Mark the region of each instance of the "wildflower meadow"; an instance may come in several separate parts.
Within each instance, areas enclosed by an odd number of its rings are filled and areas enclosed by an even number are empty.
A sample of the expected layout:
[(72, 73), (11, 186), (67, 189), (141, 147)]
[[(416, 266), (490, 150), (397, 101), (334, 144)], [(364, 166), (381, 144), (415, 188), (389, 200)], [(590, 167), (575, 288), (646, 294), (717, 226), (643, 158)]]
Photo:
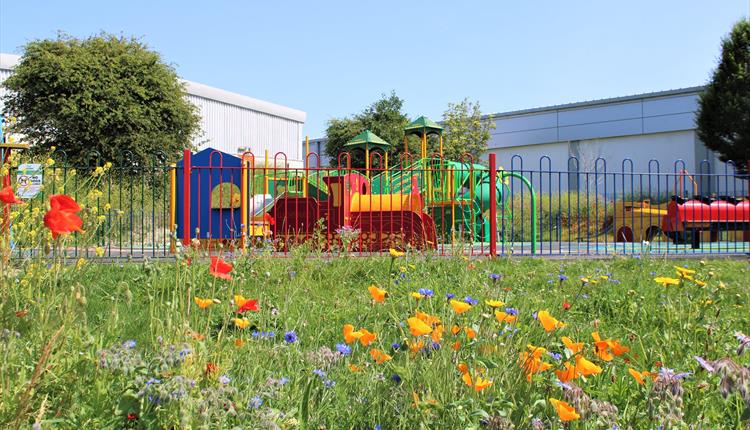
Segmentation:
[(29, 211), (7, 188), (0, 195), (12, 207), (18, 240), (36, 240), (46, 254), (3, 260), (0, 294), (0, 428), (161, 429), (414, 429), (418, 428), (557, 429), (750, 428), (750, 296), (747, 260), (616, 257), (604, 260), (573, 259), (448, 257), (394, 250), (385, 255), (360, 258), (345, 254), (332, 257), (303, 244), (280, 259), (270, 249), (177, 247), (174, 257), (164, 261), (102, 261), (98, 258), (65, 258), (66, 241), (91, 235), (102, 216), (84, 202), (62, 194), (47, 196), (42, 210)]

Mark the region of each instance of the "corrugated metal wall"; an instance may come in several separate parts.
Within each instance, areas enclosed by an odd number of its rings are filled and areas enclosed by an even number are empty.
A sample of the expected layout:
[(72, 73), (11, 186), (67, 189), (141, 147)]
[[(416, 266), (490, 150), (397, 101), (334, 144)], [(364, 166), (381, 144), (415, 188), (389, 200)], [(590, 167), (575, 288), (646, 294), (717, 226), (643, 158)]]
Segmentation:
[[(290, 165), (300, 165), (304, 156), (298, 143), (301, 139), (303, 123), (275, 116), (233, 105), (189, 94), (188, 99), (200, 109), (202, 134), (194, 138), (194, 144), (199, 147), (209, 146), (228, 153), (237, 153), (240, 147), (251, 151), (259, 158), (264, 156), (264, 151), (269, 149), (271, 160), (277, 152), (285, 153)], [(280, 164), (284, 157), (279, 157)]]

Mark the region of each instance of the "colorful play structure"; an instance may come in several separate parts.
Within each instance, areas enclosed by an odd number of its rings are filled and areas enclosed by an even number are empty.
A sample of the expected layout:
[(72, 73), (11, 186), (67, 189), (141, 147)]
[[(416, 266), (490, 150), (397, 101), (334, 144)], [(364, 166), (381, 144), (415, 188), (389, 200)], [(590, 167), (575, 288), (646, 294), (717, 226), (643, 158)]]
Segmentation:
[[(615, 242), (637, 242), (658, 240), (663, 236), (671, 240), (676, 245), (689, 243), (692, 249), (699, 249), (702, 241), (718, 242), (722, 231), (728, 232), (727, 242), (750, 241), (750, 201), (732, 196), (699, 196), (696, 182), (685, 169), (675, 176), (675, 190), (678, 194), (672, 196), (669, 202), (659, 205), (652, 205), (649, 200), (638, 202), (614, 202), (614, 216), (608, 220), (609, 225), (616, 226), (613, 238)], [(686, 180), (693, 184), (693, 194), (689, 198), (683, 190), (683, 184)]]
[[(271, 167), (267, 157), (264, 165), (256, 166), (254, 154), (247, 153), (238, 157), (208, 148), (193, 155), (187, 151), (183, 159), (173, 168), (171, 226), (182, 225), (173, 233), (187, 244), (193, 238), (203, 241), (239, 241), (243, 247), (246, 241), (271, 240), (279, 249), (288, 250), (290, 245), (322, 235), (323, 247), (331, 248), (340, 243), (339, 230), (345, 227), (360, 232), (352, 247), (362, 251), (382, 251), (391, 248), (435, 249), (438, 243), (489, 242), (492, 234), (489, 214), (495, 212), (499, 222), (512, 215), (504, 209), (503, 188), (510, 176), (522, 180), (532, 194), (531, 217), (535, 219), (535, 194), (529, 181), (520, 174), (501, 170), (492, 171), (485, 166), (468, 161), (443, 160), (442, 155), (442, 127), (425, 117), (420, 117), (405, 128), (405, 148), (408, 155), (408, 135), (418, 135), (421, 145), (419, 158), (394, 167), (388, 165), (388, 143), (367, 129), (344, 145), (349, 150), (363, 150), (366, 162), (362, 174), (352, 167), (349, 155), (345, 154), (337, 169), (296, 169)], [(430, 158), (427, 154), (427, 141), (432, 134), (440, 140), (439, 152)], [(373, 160), (380, 160), (378, 170), (370, 167)], [(532, 253), (537, 251), (535, 238), (531, 244)], [(531, 234), (536, 238), (536, 225), (534, 221)], [(313, 155), (306, 149), (306, 162)]]

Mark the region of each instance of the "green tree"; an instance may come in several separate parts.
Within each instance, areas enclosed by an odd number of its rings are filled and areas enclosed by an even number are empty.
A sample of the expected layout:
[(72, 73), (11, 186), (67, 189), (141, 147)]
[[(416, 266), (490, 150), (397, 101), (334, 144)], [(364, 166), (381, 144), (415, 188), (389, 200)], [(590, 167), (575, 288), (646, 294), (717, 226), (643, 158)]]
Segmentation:
[(3, 84), (9, 91), (5, 99), (7, 113), (18, 118), (14, 131), (23, 134), (32, 145), (33, 151), (44, 152), (54, 146), (66, 153), (68, 162), (83, 166), (91, 161), (88, 156), (93, 149), (99, 152), (103, 160), (117, 163), (126, 150), (133, 154), (128, 161), (148, 166), (160, 150), (169, 162), (176, 160), (181, 150), (191, 146), (191, 139), (198, 130), (199, 118), (193, 105), (186, 100), (186, 92), (174, 69), (163, 62), (159, 55), (137, 40), (103, 34), (81, 40), (60, 34), (56, 39), (32, 41), (25, 46), (24, 53), (13, 73)]
[(491, 115), (483, 119), (479, 103), (465, 99), (458, 103), (449, 103), (447, 109), (443, 115), (443, 127), (445, 127), (443, 153), (443, 158), (458, 160), (466, 153), (470, 153), (474, 160), (479, 160), (487, 148), (487, 144), (491, 136), (491, 130), (496, 127)]
[(730, 34), (722, 40), (722, 48), (721, 59), (711, 79), (700, 96), (697, 120), (698, 136), (709, 149), (718, 152), (722, 161), (732, 160), (736, 163), (738, 171), (744, 173), (748, 171), (748, 160), (750, 156), (750, 21), (744, 19), (735, 24)]
[(389, 158), (393, 155), (399, 156), (403, 151), (404, 128), (409, 122), (408, 118), (403, 111), (403, 101), (393, 92), (389, 95), (383, 94), (380, 99), (376, 101), (359, 113), (351, 117), (331, 119), (328, 123), (326, 134), (326, 153), (331, 159), (331, 164), (335, 167), (338, 163), (338, 155), (343, 152), (350, 152), (353, 167), (361, 167), (365, 165), (363, 150), (347, 151), (343, 146), (350, 140), (362, 131), (368, 129), (392, 145), (389, 151)]

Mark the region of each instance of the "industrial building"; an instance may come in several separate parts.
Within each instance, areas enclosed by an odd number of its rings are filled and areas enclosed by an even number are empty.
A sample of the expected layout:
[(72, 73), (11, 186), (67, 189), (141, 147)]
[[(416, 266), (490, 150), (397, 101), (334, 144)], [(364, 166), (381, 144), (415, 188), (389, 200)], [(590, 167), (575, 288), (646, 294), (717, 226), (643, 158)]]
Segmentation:
[[(187, 99), (199, 108), (201, 132), (193, 138), (193, 144), (198, 148), (209, 146), (228, 153), (239, 153), (250, 150), (255, 154), (257, 163), (263, 162), (265, 152), (269, 151), (272, 164), (275, 153), (283, 152), (287, 157), (278, 156), (279, 166), (285, 162), (292, 167), (302, 166), (304, 155), (303, 149), (298, 144), (302, 139), (303, 128), (306, 117), (305, 112), (269, 102), (260, 100), (190, 81), (184, 81), (188, 95)], [(19, 56), (0, 53), (0, 83), (8, 77), (19, 60)], [(0, 113), (3, 106), (0, 101)], [(4, 95), (1, 88), (0, 96)]]

